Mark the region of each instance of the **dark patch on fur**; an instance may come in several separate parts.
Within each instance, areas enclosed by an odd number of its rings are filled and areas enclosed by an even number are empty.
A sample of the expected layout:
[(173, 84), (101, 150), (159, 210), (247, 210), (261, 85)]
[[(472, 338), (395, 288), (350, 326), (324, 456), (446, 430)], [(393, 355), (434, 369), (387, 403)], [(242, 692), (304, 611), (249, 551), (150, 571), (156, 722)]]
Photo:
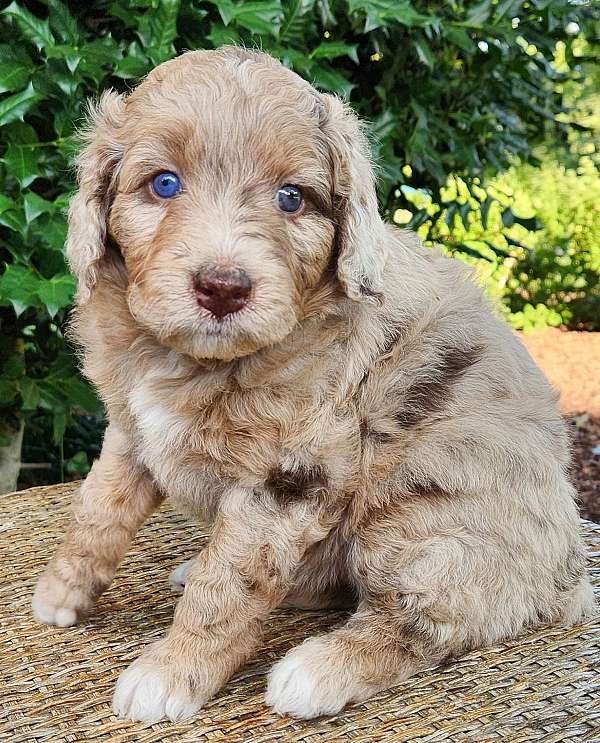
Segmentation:
[(416, 425), (442, 410), (452, 395), (452, 386), (462, 378), (466, 371), (481, 359), (483, 352), (483, 346), (477, 345), (466, 349), (452, 348), (444, 350), (437, 365), (428, 372), (427, 376), (420, 381), (418, 377), (409, 387), (405, 393), (402, 410), (398, 411), (394, 417), (398, 424), (403, 428), (409, 428)]
[(377, 444), (381, 444), (392, 441), (393, 437), (390, 433), (378, 431), (371, 428), (370, 423), (367, 419), (362, 419), (360, 423), (360, 433), (361, 439), (364, 443), (367, 439)]
[(410, 495), (422, 498), (453, 498), (457, 495), (441, 488), (438, 484), (429, 479), (422, 482), (417, 482), (410, 485)]
[(327, 488), (327, 478), (325, 468), (319, 465), (314, 465), (309, 467), (301, 466), (294, 471), (288, 471), (278, 467), (271, 470), (265, 484), (268, 491), (283, 505), (306, 498), (315, 496)]

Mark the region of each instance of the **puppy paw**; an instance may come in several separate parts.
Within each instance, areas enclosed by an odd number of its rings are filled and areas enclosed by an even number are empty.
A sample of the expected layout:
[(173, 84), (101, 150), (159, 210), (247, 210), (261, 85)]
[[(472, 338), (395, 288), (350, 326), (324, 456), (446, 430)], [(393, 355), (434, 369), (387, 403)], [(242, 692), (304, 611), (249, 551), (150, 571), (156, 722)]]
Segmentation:
[(119, 677), (113, 696), (112, 705), (114, 714), (123, 719), (152, 723), (167, 719), (173, 722), (177, 722), (190, 718), (203, 704), (194, 699), (185, 690), (172, 688), (168, 671), (159, 664), (140, 658), (128, 667)]
[(169, 581), (171, 588), (174, 592), (180, 593), (183, 592), (186, 582), (187, 574), (194, 561), (193, 557), (192, 559), (186, 561), (173, 570), (169, 576)]
[(266, 703), (279, 715), (287, 714), (296, 718), (308, 719), (337, 713), (350, 701), (358, 697), (358, 688), (340, 666), (339, 660), (333, 656), (333, 648), (326, 638), (312, 638), (287, 653), (270, 671), (265, 698)]
[(119, 676), (113, 696), (112, 705), (114, 714), (123, 719), (152, 723), (165, 719), (178, 723), (193, 716), (219, 688), (220, 684), (211, 685), (202, 681), (207, 676), (210, 666), (196, 666), (194, 662), (195, 653), (190, 652), (184, 653), (184, 657), (179, 657), (175, 647), (171, 647), (167, 638), (153, 644)]
[(68, 627), (77, 623), (91, 608), (93, 602), (87, 593), (79, 589), (70, 587), (55, 574), (48, 572), (41, 576), (36, 586), (32, 599), (31, 605), (34, 618), (41, 623), (63, 627)]

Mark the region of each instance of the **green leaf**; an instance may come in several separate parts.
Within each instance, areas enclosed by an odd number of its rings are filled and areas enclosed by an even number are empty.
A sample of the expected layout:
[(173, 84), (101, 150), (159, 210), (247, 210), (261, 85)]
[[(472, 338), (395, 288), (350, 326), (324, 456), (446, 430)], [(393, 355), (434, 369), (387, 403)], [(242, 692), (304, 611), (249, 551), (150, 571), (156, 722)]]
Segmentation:
[(9, 144), (7, 149), (3, 158), (8, 173), (17, 179), (22, 189), (30, 185), (39, 176), (37, 152), (35, 148), (29, 145)]
[(143, 51), (138, 42), (132, 42), (128, 49), (129, 55), (119, 60), (114, 71), (115, 75), (124, 79), (136, 79), (140, 78), (148, 72), (152, 68), (152, 63)]
[(39, 302), (37, 295), (38, 285), (39, 281), (33, 270), (21, 265), (13, 264), (8, 264), (4, 272), (0, 278), (0, 304), (13, 306), (15, 313), (19, 316), (28, 308), (32, 306), (38, 306)]
[(0, 193), (0, 215), (9, 210), (13, 210), (17, 209), (17, 205), (12, 199), (5, 195)]
[(477, 27), (481, 27), (488, 19), (493, 9), (493, 4), (491, 0), (482, 0), (471, 7), (467, 14), (466, 20), (469, 25)]
[(349, 0), (348, 6), (351, 14), (361, 13), (366, 15), (364, 31), (366, 33), (386, 25), (391, 21), (396, 22), (408, 27), (417, 27), (436, 26), (439, 20), (434, 16), (426, 16), (416, 11), (409, 0)]
[(156, 65), (172, 56), (173, 50), (172, 44), (177, 34), (177, 18), (180, 6), (180, 0), (159, 0), (158, 7), (149, 9), (140, 19), (137, 32), (144, 47)]
[(12, 379), (18, 379), (23, 376), (25, 368), (25, 362), (23, 353), (15, 352), (8, 356), (3, 365), (2, 370), (2, 374), (5, 378)]
[(62, 253), (66, 241), (67, 227), (65, 218), (61, 217), (57, 214), (48, 220), (46, 224), (42, 224), (36, 232), (44, 244), (48, 246), (51, 250)]
[(107, 12), (114, 17), (118, 18), (124, 23), (126, 27), (132, 28), (136, 28), (139, 21), (139, 16), (124, 7), (118, 2), (113, 2)]
[(431, 49), (423, 35), (417, 35), (413, 41), (419, 60), (432, 70), (435, 62), (435, 58)]
[(59, 38), (64, 42), (71, 45), (75, 45), (79, 41), (80, 35), (78, 25), (76, 20), (71, 14), (69, 10), (65, 4), (59, 0), (47, 0), (49, 11), (49, 24), (52, 30), (55, 31)]
[(65, 461), (65, 470), (72, 475), (84, 475), (89, 472), (90, 466), (86, 453), (83, 451), (78, 451), (77, 453)]
[(310, 52), (309, 57), (313, 59), (335, 59), (343, 56), (347, 56), (357, 64), (359, 63), (357, 52), (358, 44), (347, 44), (343, 42), (334, 41), (332, 42), (324, 42)]
[(56, 209), (54, 203), (47, 201), (43, 199), (35, 193), (30, 191), (24, 196), (24, 209), (26, 222), (29, 224), (39, 217), (42, 214), (47, 213), (51, 213)]
[(68, 45), (57, 45), (48, 49), (46, 54), (49, 59), (59, 59), (65, 62), (70, 72), (74, 73), (80, 62), (82, 57), (80, 52), (76, 47)]
[(0, 127), (14, 121), (23, 120), (23, 116), (31, 109), (33, 105), (44, 97), (34, 89), (31, 81), (26, 89), (19, 93), (14, 94), (0, 101)]
[(30, 78), (30, 70), (23, 66), (19, 63), (14, 61), (0, 61), (0, 93), (9, 92), (22, 89), (26, 85)]
[(237, 24), (255, 34), (262, 34), (277, 38), (284, 15), (280, 0), (251, 0), (247, 2), (234, 3), (229, 0), (208, 0), (217, 7), (225, 27), (234, 20)]
[(207, 37), (215, 48), (229, 44), (239, 44), (240, 40), (240, 36), (234, 28), (230, 26), (226, 26), (221, 23), (211, 22), (211, 30)]
[(464, 51), (471, 54), (475, 52), (477, 48), (476, 44), (469, 36), (465, 29), (451, 24), (445, 23), (442, 27), (444, 35), (450, 42)]
[(65, 410), (59, 410), (53, 413), (53, 443), (58, 446), (63, 441), (67, 423), (67, 414)]
[(42, 20), (20, 5), (15, 0), (6, 8), (1, 13), (13, 18), (22, 32), (25, 38), (33, 43), (39, 50), (54, 45), (54, 39), (50, 31), (48, 20)]
[(36, 290), (38, 296), (46, 308), (51, 317), (55, 316), (58, 310), (69, 305), (72, 299), (75, 289), (74, 281), (70, 275), (59, 275), (49, 279), (41, 279)]
[(238, 24), (249, 31), (254, 34), (262, 34), (274, 37), (278, 36), (283, 15), (280, 0), (266, 0), (263, 2), (259, 1), (255, 2), (243, 2), (238, 5), (235, 15), (235, 19)]
[(311, 75), (313, 83), (319, 88), (336, 93), (346, 98), (348, 98), (355, 85), (349, 81), (346, 77), (336, 70), (315, 64), (311, 69)]
[(19, 390), (17, 382), (14, 380), (5, 379), (0, 376), (0, 405), (4, 406), (12, 402), (17, 395)]
[(38, 406), (41, 398), (39, 389), (35, 381), (32, 379), (26, 377), (20, 380), (19, 384), (22, 401), (22, 406), (24, 410), (35, 410)]

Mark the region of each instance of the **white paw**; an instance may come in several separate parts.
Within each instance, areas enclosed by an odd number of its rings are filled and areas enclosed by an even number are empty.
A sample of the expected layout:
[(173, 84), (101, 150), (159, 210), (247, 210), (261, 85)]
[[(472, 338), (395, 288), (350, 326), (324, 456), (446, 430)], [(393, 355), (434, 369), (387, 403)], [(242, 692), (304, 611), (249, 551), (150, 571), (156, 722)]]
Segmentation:
[(344, 681), (343, 677), (329, 659), (330, 649), (327, 640), (323, 638), (312, 638), (290, 651), (274, 665), (269, 674), (265, 701), (277, 714), (287, 714), (297, 718), (308, 719), (337, 713), (351, 700), (352, 691)]
[(63, 627), (68, 627), (77, 623), (79, 619), (90, 607), (91, 603), (84, 594), (76, 589), (69, 589), (55, 577), (51, 575), (42, 575), (35, 589), (32, 599), (31, 605), (34, 618), (41, 623)]
[(187, 574), (193, 563), (194, 559), (193, 558), (186, 561), (173, 570), (169, 576), (169, 581), (172, 590), (178, 593), (183, 592), (185, 586)]
[(166, 718), (173, 722), (179, 722), (192, 716), (202, 705), (184, 692), (170, 688), (168, 676), (160, 666), (142, 657), (134, 662), (119, 676), (113, 696), (112, 705), (114, 713), (120, 718), (150, 723), (154, 723)]

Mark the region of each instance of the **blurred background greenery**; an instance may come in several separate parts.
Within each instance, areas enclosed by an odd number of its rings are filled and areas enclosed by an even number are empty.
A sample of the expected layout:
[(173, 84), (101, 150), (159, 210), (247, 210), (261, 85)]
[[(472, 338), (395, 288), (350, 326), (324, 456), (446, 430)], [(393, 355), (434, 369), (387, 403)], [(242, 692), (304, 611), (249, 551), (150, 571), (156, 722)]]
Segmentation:
[(208, 0), (106, 0), (83, 2), (52, 0), (15, 0), (0, 12), (0, 490), (8, 490), (20, 468), (19, 486), (83, 476), (98, 453), (103, 425), (100, 406), (91, 388), (78, 376), (76, 359), (63, 334), (74, 287), (64, 262), (65, 210), (74, 185), (71, 163), (87, 100), (109, 86), (125, 92), (152, 67), (184, 50), (240, 43), (270, 52), (321, 89), (344, 96), (370, 124), (372, 147), (380, 178), (379, 199), (387, 219), (408, 227), (474, 266), (486, 288), (515, 328), (525, 330), (549, 325), (588, 330), (600, 329), (600, 179), (599, 175), (600, 89), (599, 45), (600, 6), (584, 0), (457, 0), (433, 2), (402, 0)]

